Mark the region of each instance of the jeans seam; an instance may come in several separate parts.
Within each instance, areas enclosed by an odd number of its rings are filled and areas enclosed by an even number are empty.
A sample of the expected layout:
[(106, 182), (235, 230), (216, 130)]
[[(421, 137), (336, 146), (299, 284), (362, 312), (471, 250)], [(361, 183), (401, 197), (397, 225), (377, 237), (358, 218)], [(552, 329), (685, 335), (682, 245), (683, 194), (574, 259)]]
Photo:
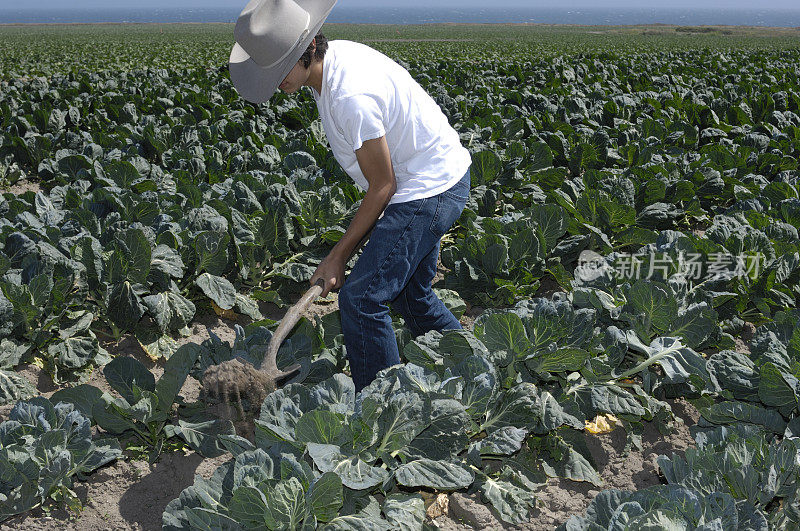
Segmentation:
[(468, 197), (458, 196), (454, 194), (451, 194), (447, 192), (443, 192), (443, 195), (448, 198), (457, 201), (462, 202), (466, 202), (468, 199)]
[[(453, 201), (451, 198), (440, 195), (438, 198), (437, 206), (431, 223), (428, 228), (430, 233), (436, 238), (441, 239), (447, 232), (450, 228), (450, 226), (441, 234), (433, 229), (440, 216), (444, 214), (444, 201), (447, 200)], [(454, 223), (459, 218), (466, 205), (466, 200), (460, 200), (455, 202), (460, 205), (459, 213), (454, 220)]]
[(435, 211), (430, 224), (428, 228), (431, 233), (435, 236), (437, 233), (433, 229), (439, 219), (440, 215), (442, 215), (442, 207), (443, 199), (441, 195), (436, 197), (437, 203)]
[[(422, 209), (425, 202), (425, 198), (423, 198), (413, 215), (411, 221), (406, 226), (390, 252), (386, 256), (383, 262), (371, 279), (365, 290), (365, 293), (369, 292), (373, 284), (383, 271), (391, 256), (396, 252), (399, 243), (408, 232), (414, 220)], [(367, 365), (367, 356), (365, 355), (365, 335), (363, 332), (363, 319), (359, 319), (358, 329), (361, 340), (360, 350), (363, 358), (361, 371), (362, 375), (366, 373)], [(365, 297), (360, 297), (356, 311), (357, 315), (361, 314), (361, 308)]]
[[(470, 170), (469, 167), (467, 171), (464, 175), (461, 180), (448, 189), (442, 192), (442, 194), (454, 200), (462, 202), (466, 202), (469, 198), (469, 194), (471, 187), (471, 180), (466, 177), (470, 175)], [(466, 196), (460, 196), (451, 191), (459, 185), (466, 180)]]
[(403, 289), (402, 293), (408, 315), (413, 324), (415, 328), (414, 332), (421, 329), (421, 327), (417, 321), (414, 315), (408, 300), (408, 294), (407, 289)]

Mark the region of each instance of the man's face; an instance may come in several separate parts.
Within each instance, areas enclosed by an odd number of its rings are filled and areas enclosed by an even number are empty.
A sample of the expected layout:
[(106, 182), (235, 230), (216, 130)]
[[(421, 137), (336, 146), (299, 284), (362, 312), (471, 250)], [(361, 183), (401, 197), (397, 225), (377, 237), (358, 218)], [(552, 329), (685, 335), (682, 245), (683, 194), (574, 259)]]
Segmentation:
[(279, 86), (279, 89), (287, 93), (293, 93), (300, 89), (306, 82), (309, 76), (309, 69), (304, 67), (301, 59), (293, 68)]

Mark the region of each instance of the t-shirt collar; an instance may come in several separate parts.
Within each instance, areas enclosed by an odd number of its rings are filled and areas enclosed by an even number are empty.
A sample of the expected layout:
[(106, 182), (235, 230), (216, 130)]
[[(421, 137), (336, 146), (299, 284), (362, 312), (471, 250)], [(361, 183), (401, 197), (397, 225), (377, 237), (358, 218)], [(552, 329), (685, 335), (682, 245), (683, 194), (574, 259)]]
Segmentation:
[[(327, 74), (329, 70), (329, 57), (333, 51), (329, 48), (326, 53), (323, 60), (323, 70), (322, 77), (321, 90), (324, 94), (326, 85), (327, 78)], [(317, 92), (315, 88), (311, 87), (312, 93), (315, 99), (315, 100), (319, 100), (322, 94)]]

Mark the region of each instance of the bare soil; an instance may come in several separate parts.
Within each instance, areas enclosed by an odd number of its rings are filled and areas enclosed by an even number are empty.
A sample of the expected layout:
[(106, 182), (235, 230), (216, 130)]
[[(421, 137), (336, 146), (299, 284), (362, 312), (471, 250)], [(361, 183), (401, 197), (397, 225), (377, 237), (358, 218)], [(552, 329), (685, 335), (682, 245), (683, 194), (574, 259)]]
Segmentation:
[(231, 458), (229, 454), (213, 459), (205, 459), (194, 452), (184, 453), (164, 453), (155, 464), (151, 465), (144, 461), (119, 460), (95, 472), (84, 482), (75, 483), (74, 490), (85, 507), (77, 516), (62, 510), (55, 510), (49, 515), (38, 509), (11, 519), (1, 525), (0, 529), (55, 530), (65, 529), (84, 530), (154, 530), (162, 528), (162, 515), (167, 504), (178, 496), (182, 490), (194, 483), (195, 474), (208, 479), (217, 467)]
[(9, 192), (18, 195), (22, 194), (28, 191), (31, 191), (35, 193), (39, 192), (41, 189), (39, 181), (31, 181), (26, 179), (22, 179), (17, 182), (6, 189), (0, 189), (0, 193), (4, 193)]

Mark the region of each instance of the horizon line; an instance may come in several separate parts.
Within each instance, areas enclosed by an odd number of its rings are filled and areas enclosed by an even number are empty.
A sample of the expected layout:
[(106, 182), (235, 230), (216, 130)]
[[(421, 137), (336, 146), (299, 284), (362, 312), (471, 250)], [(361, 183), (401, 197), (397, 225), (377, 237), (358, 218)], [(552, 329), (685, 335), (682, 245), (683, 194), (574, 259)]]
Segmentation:
[[(603, 9), (622, 8), (632, 10), (668, 10), (717, 11), (723, 9), (719, 7), (690, 7), (656, 6), (646, 7), (621, 5), (598, 6), (594, 4), (587, 4), (557, 7), (545, 6), (529, 6), (507, 5), (496, 6), (492, 9), (546, 10), (595, 9)], [(241, 7), (227, 6), (159, 6), (137, 7), (109, 6), (101, 8), (105, 11), (124, 10), (124, 11), (157, 9), (164, 10), (226, 10), (239, 11)], [(54, 7), (27, 6), (23, 7), (0, 7), (0, 11), (69, 11), (88, 10), (97, 11), (97, 7), (86, 6), (70, 7)], [(725, 7), (724, 10), (729, 11), (735, 10), (742, 11), (800, 11), (800, 5), (791, 7), (773, 6), (759, 7), (741, 6)], [(369, 9), (373, 10), (390, 9), (431, 9), (430, 7), (421, 5), (383, 5), (381, 6), (339, 6), (338, 9)], [(487, 8), (479, 6), (447, 6), (432, 9), (461, 11), (466, 10), (487, 10)]]

